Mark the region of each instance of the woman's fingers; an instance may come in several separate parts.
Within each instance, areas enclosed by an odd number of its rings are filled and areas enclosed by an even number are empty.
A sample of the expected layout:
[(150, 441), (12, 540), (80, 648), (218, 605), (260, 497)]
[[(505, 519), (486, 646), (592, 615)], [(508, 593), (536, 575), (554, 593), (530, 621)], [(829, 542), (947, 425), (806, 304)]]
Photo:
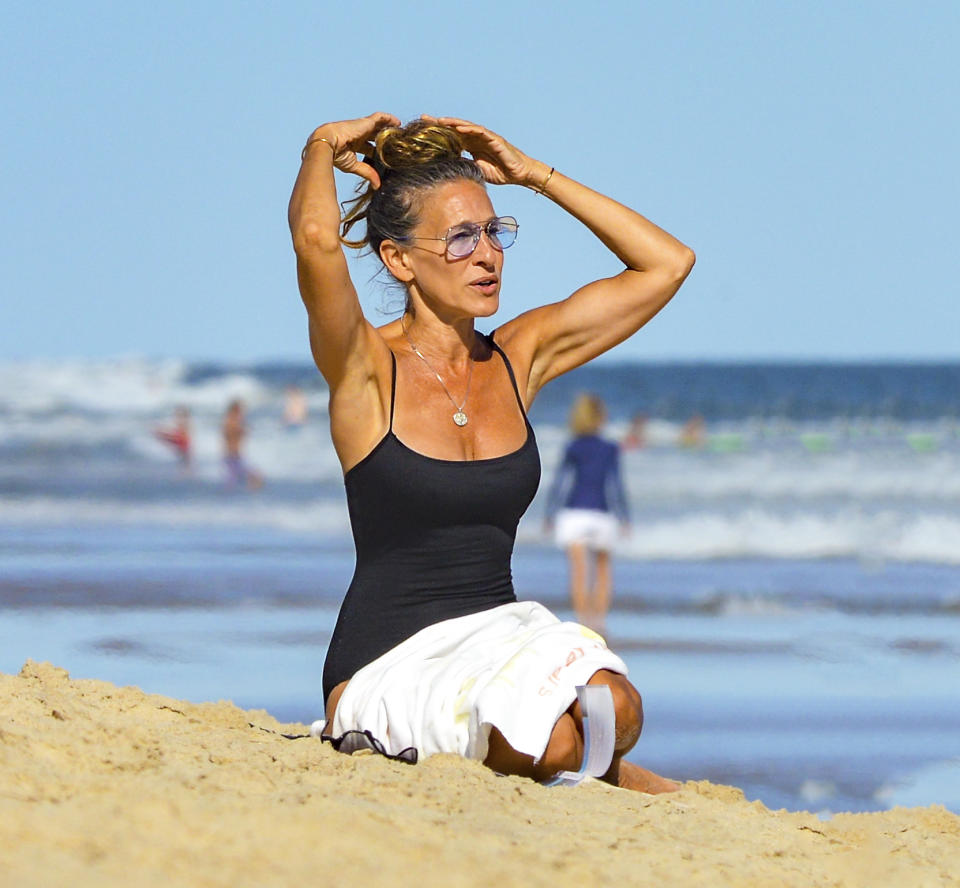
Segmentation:
[(380, 178), (374, 168), (358, 159), (358, 153), (371, 157), (374, 152), (373, 140), (380, 131), (387, 127), (400, 125), (400, 120), (394, 115), (387, 112), (374, 112), (366, 117), (326, 124), (314, 131), (314, 138), (321, 138), (331, 143), (334, 148), (334, 165), (343, 172), (354, 174), (370, 182), (375, 189), (380, 187)]
[(367, 118), (373, 120), (377, 123), (383, 125), (395, 125), (399, 126), (401, 122), (398, 117), (387, 112), (374, 112)]
[(375, 147), (373, 143), (365, 139), (359, 139), (354, 141), (348, 142), (341, 146), (341, 150), (353, 152), (358, 155), (369, 156), (374, 155)]
[(365, 121), (368, 125), (365, 131), (366, 138), (370, 138), (382, 129), (389, 126), (401, 126), (400, 118), (386, 112), (375, 112), (365, 118), (361, 118), (358, 122)]
[(335, 160), (336, 167), (342, 171), (356, 175), (370, 182), (374, 189), (379, 189), (380, 185), (380, 178), (375, 169), (370, 165), (359, 160), (354, 152), (342, 152)]
[(491, 140), (500, 138), (499, 136), (483, 126), (459, 118), (449, 117), (440, 117), (438, 118), (427, 115), (420, 115), (423, 119), (456, 129), (460, 134), (481, 136)]
[(338, 140), (338, 144), (341, 148), (362, 151), (367, 150), (369, 144), (381, 130), (387, 127), (400, 125), (399, 118), (386, 112), (376, 112), (366, 117), (324, 125), (323, 129), (331, 128)]
[(439, 118), (429, 118), (443, 125), (454, 127), (472, 127), (477, 128), (479, 125), (463, 119), (452, 117), (441, 117)]

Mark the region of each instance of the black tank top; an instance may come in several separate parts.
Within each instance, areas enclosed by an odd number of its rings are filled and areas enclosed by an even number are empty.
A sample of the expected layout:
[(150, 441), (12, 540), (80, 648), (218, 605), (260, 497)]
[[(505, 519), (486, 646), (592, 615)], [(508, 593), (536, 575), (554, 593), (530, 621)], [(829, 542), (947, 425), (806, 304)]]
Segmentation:
[(389, 429), (376, 447), (344, 476), (348, 506), (356, 550), (356, 570), (342, 605), (327, 654), (323, 674), (324, 700), (336, 685), (352, 677), (355, 672), (427, 625), (516, 601), (511, 576), (511, 557), (518, 522), (535, 495), (540, 479), (540, 461), (533, 430), (526, 416), (510, 363), (491, 336), (486, 339), (504, 362), (526, 424), (527, 437), (521, 448), (500, 457), (457, 462), (425, 456), (408, 448), (392, 433), (396, 387), (396, 362), (394, 357)]

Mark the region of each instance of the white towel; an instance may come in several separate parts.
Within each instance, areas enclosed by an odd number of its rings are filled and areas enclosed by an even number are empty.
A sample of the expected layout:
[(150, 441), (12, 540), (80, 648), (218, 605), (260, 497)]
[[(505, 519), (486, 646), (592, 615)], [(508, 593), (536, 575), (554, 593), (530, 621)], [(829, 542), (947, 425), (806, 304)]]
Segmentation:
[(337, 737), (350, 730), (370, 731), (392, 755), (414, 746), (422, 758), (436, 753), (454, 753), (477, 760), (486, 758), (490, 727), (495, 725), (514, 749), (540, 760), (556, 722), (576, 698), (576, 686), (584, 684), (600, 668), (627, 675), (626, 664), (608, 649), (602, 637), (580, 624), (560, 621), (543, 606), (533, 602), (516, 602), (426, 627), (357, 672), (349, 682), (337, 706), (331, 733)]

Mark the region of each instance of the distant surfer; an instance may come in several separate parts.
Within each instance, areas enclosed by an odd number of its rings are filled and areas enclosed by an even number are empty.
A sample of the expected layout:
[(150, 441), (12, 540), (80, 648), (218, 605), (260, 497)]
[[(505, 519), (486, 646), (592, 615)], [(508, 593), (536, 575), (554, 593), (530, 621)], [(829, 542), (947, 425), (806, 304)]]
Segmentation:
[[(540, 479), (540, 455), (527, 411), (544, 384), (622, 343), (654, 316), (676, 292), (694, 264), (689, 248), (635, 212), (529, 157), (487, 128), (460, 119), (423, 117), (404, 126), (391, 114), (377, 113), (364, 118), (321, 125), (308, 139), (288, 209), (313, 356), (329, 387), (329, 416), (334, 446), (342, 465), (357, 556), (355, 573), (341, 608), (324, 664), (325, 729), (339, 749), (366, 738), (371, 747), (389, 755), (455, 753), (481, 760), (497, 772), (544, 779), (585, 766), (585, 715), (576, 690), (603, 699), (610, 718), (610, 759), (598, 776), (616, 785), (653, 792), (674, 790), (677, 785), (623, 758), (639, 738), (643, 717), (640, 694), (626, 678), (627, 667), (594, 631), (573, 622), (562, 622), (535, 601), (517, 601), (511, 578), (511, 558), (518, 522), (533, 498)], [(495, 213), (486, 184), (526, 186), (579, 220), (611, 251), (615, 273), (525, 313), (484, 335), (475, 329), (475, 319), (493, 316), (499, 306), (504, 253), (517, 239), (517, 219)], [(407, 294), (403, 315), (377, 329), (365, 320), (342, 248), (368, 248)], [(341, 217), (333, 168), (370, 183)], [(577, 248), (556, 242), (554, 267), (575, 275)]]
[(242, 400), (236, 399), (229, 403), (221, 427), (224, 450), (224, 464), (226, 469), (228, 483), (232, 485), (243, 485), (250, 489), (257, 489), (263, 485), (263, 476), (246, 463), (242, 451), (248, 431), (246, 421), (245, 406)]
[(178, 406), (175, 410), (172, 426), (156, 428), (154, 434), (158, 439), (171, 446), (179, 460), (181, 470), (185, 473), (190, 471), (192, 463), (191, 413), (186, 406)]
[(548, 497), (546, 522), (548, 529), (555, 527), (556, 543), (565, 550), (568, 555), (571, 603), (580, 622), (603, 635), (612, 594), (612, 553), (619, 531), (629, 528), (629, 513), (626, 494), (620, 471), (620, 453), (618, 445), (601, 437), (600, 432), (606, 420), (606, 407), (598, 395), (584, 393), (577, 397), (570, 411), (569, 426), (574, 437), (566, 448)]

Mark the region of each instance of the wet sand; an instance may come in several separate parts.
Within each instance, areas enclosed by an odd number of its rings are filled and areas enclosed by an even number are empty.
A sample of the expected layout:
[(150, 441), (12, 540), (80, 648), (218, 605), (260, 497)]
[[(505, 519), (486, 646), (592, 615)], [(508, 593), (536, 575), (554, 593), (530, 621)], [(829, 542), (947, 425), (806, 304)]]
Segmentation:
[(733, 788), (698, 781), (669, 796), (648, 796), (593, 783), (573, 789), (548, 789), (522, 779), (497, 777), (477, 763), (440, 755), (412, 767), (370, 755), (344, 756), (312, 738), (289, 740), (281, 733), (307, 733), (304, 725), (281, 725), (264, 711), (244, 711), (228, 703), (192, 704), (94, 680), (72, 680), (63, 669), (28, 661), (18, 676), (0, 674), (0, 884), (14, 886), (286, 886), (308, 882), (355, 885), (480, 886), (581, 886), (585, 885), (760, 886), (955, 885), (960, 867), (960, 818), (938, 806), (870, 814), (840, 814), (825, 822), (810, 813), (773, 812)]

